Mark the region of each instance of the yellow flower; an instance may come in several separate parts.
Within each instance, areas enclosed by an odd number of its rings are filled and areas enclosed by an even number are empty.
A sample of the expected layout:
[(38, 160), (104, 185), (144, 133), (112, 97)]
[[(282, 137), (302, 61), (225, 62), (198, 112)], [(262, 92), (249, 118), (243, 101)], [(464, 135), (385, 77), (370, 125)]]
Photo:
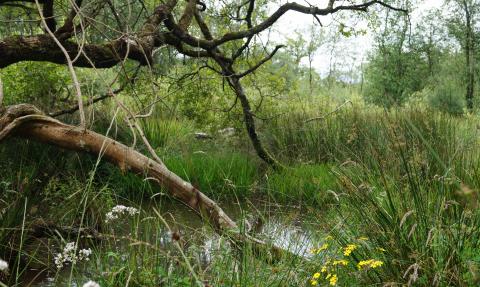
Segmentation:
[(350, 244), (348, 245), (343, 249), (344, 251), (344, 256), (349, 256), (354, 250), (358, 248), (358, 245), (354, 244)]
[(311, 284), (312, 286), (316, 286), (318, 283), (318, 281), (316, 280), (311, 280)]
[(319, 274), (318, 272), (314, 274), (313, 277), (314, 279), (318, 279), (320, 276), (320, 272)]
[(336, 265), (341, 265), (345, 266), (348, 265), (348, 261), (343, 259), (344, 260), (337, 260), (333, 261), (333, 265), (335, 266)]
[(379, 260), (370, 259), (368, 260), (364, 260), (360, 261), (357, 265), (357, 267), (359, 270), (365, 267), (367, 267), (376, 268), (381, 266), (384, 264), (383, 262)]
[(316, 252), (317, 254), (324, 250), (326, 250), (329, 246), (329, 244), (328, 243), (324, 243), (320, 248), (318, 248)]
[(335, 286), (338, 280), (338, 278), (336, 274), (332, 274), (334, 275), (330, 278), (329, 283), (331, 286)]
[(357, 265), (357, 267), (359, 270), (370, 265), (373, 261), (372, 259), (368, 260), (364, 260), (360, 261)]
[(324, 273), (327, 271), (327, 267), (325, 266), (324, 266), (321, 268), (321, 272)]
[(324, 243), (322, 246), (317, 249), (315, 248), (310, 249), (310, 253), (313, 254), (318, 254), (322, 251), (328, 249), (329, 245), (328, 243)]

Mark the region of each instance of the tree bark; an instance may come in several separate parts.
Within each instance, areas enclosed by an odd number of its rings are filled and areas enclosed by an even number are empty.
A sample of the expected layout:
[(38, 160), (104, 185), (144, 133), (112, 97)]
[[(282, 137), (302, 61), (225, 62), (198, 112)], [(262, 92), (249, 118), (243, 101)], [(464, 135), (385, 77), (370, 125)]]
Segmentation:
[(469, 5), (466, 0), (463, 1), (463, 6), (465, 14), (466, 28), (465, 46), (466, 66), (467, 85), (466, 90), (466, 102), (468, 111), (471, 112), (473, 111), (474, 87), (475, 78), (474, 71), (474, 47), (473, 32), (471, 10), (470, 12), (471, 7)]
[(236, 95), (239, 99), (242, 107), (244, 118), (245, 126), (250, 139), (255, 150), (258, 156), (269, 165), (273, 168), (278, 170), (283, 167), (264, 147), (257, 133), (255, 121), (251, 108), (249, 101), (246, 95), (238, 77), (233, 75), (229, 77), (229, 82), (233, 89)]
[(237, 245), (249, 244), (256, 253), (268, 254), (268, 260), (277, 261), (285, 255), (285, 251), (275, 246), (270, 246), (265, 242), (245, 234), (240, 233), (237, 224), (212, 200), (189, 183), (185, 181), (166, 167), (154, 161), (137, 151), (119, 142), (90, 130), (65, 124), (44, 114), (34, 106), (25, 104), (10, 106), (0, 111), (0, 141), (9, 136), (21, 137), (45, 143), (73, 151), (85, 152), (105, 159), (125, 171), (131, 171), (142, 176), (153, 178), (158, 184), (166, 189), (172, 196), (186, 205), (194, 211), (204, 220), (210, 223), (219, 234), (228, 236)]
[[(100, 45), (96, 44), (87, 44), (82, 47), (79, 44), (69, 40), (62, 41), (62, 46), (64, 46), (71, 58), (75, 58), (80, 51), (79, 57), (73, 64), (78, 67), (99, 68), (109, 68), (114, 66), (126, 58), (135, 60), (144, 65), (148, 63), (148, 58), (152, 56), (149, 52), (155, 47), (144, 45), (140, 42), (135, 42), (126, 38), (122, 38), (115, 41)], [(65, 56), (50, 36), (42, 34), (40, 35), (26, 37), (20, 36), (13, 36), (0, 40), (0, 69), (15, 63), (23, 61), (47, 61), (58, 64), (67, 64)]]

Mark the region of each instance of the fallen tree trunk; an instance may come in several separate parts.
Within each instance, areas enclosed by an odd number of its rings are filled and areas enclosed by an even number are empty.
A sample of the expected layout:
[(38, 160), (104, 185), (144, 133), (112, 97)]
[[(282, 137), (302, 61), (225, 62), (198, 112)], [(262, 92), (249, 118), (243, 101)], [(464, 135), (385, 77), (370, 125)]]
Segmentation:
[(212, 200), (189, 183), (185, 181), (166, 167), (154, 161), (137, 151), (117, 141), (92, 131), (65, 124), (44, 114), (34, 106), (26, 104), (9, 106), (0, 111), (0, 141), (9, 136), (21, 137), (49, 144), (73, 151), (86, 152), (106, 160), (116, 165), (124, 171), (130, 171), (154, 179), (174, 197), (199, 214), (202, 219), (208, 221), (220, 235), (225, 235), (238, 245), (250, 244), (254, 252), (269, 255), (265, 258), (276, 262), (284, 255), (285, 251), (275, 246), (271, 246), (260, 240), (240, 232), (236, 223)]

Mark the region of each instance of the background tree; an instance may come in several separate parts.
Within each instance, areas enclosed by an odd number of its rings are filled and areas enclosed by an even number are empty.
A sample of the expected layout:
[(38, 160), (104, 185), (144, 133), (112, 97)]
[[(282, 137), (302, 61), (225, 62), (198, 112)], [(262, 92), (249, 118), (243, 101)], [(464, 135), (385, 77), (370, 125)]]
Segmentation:
[(417, 48), (419, 44), (411, 36), (409, 17), (402, 15), (398, 15), (386, 12), (384, 21), (381, 28), (381, 32), (376, 35), (375, 40), (376, 44), (375, 49), (370, 56), (368, 64), (365, 71), (365, 87), (364, 94), (368, 101), (390, 108), (395, 105), (399, 105), (403, 104), (411, 93), (421, 90), (425, 84), (424, 80), (428, 72), (428, 67), (421, 53)]
[(470, 112), (473, 111), (474, 103), (474, 99), (476, 60), (476, 50), (477, 34), (479, 33), (477, 25), (480, 11), (480, 2), (473, 0), (456, 0), (447, 2), (453, 14), (449, 20), (449, 24), (448, 26), (450, 33), (459, 43), (463, 51), (465, 58), (465, 72), (466, 92), (465, 96), (467, 108)]

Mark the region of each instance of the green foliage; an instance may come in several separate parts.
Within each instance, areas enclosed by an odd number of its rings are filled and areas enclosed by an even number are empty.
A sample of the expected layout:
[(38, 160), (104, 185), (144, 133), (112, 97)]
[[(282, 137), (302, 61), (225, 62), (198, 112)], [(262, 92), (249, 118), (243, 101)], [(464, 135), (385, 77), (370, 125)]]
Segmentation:
[(201, 190), (212, 196), (217, 197), (222, 194), (226, 195), (228, 194), (243, 197), (251, 194), (257, 177), (257, 159), (253, 159), (243, 154), (232, 152), (204, 152), (200, 151), (189, 155), (165, 158), (165, 163), (172, 171), (188, 181)]
[(454, 85), (449, 81), (445, 81), (444, 83), (436, 87), (432, 95), (429, 100), (432, 107), (444, 112), (454, 115), (462, 115), (464, 112), (465, 103), (464, 94), (460, 91), (459, 91), (458, 87)]
[(448, 53), (439, 58), (439, 62), (436, 71), (431, 80), (431, 94), (428, 98), (428, 102), (430, 106), (444, 112), (454, 115), (463, 115), (465, 104), (465, 76), (462, 69), (464, 59), (460, 55), (450, 54)]
[(8, 67), (2, 70), (2, 80), (4, 83), (4, 91), (6, 104), (12, 104), (28, 102), (33, 104), (37, 104), (41, 107), (50, 107), (54, 106), (59, 97), (67, 93), (68, 89), (65, 84), (70, 82), (69, 75), (65, 67), (53, 64), (36, 62), (22, 62)]
[(402, 105), (412, 93), (421, 90), (425, 84), (425, 80), (428, 76), (427, 66), (420, 53), (413, 51), (402, 51), (403, 47), (398, 47), (394, 45), (389, 45), (381, 48), (371, 56), (365, 71), (365, 86), (364, 95), (367, 101), (377, 105), (389, 108), (396, 105)]
[(334, 201), (336, 195), (334, 190), (337, 190), (336, 181), (336, 177), (332, 174), (328, 165), (300, 165), (296, 166), (290, 167), (280, 172), (275, 172), (267, 175), (266, 184), (267, 182), (267, 193), (274, 198), (286, 202), (297, 199), (301, 199), (304, 200), (310, 204), (316, 203), (321, 204)]

